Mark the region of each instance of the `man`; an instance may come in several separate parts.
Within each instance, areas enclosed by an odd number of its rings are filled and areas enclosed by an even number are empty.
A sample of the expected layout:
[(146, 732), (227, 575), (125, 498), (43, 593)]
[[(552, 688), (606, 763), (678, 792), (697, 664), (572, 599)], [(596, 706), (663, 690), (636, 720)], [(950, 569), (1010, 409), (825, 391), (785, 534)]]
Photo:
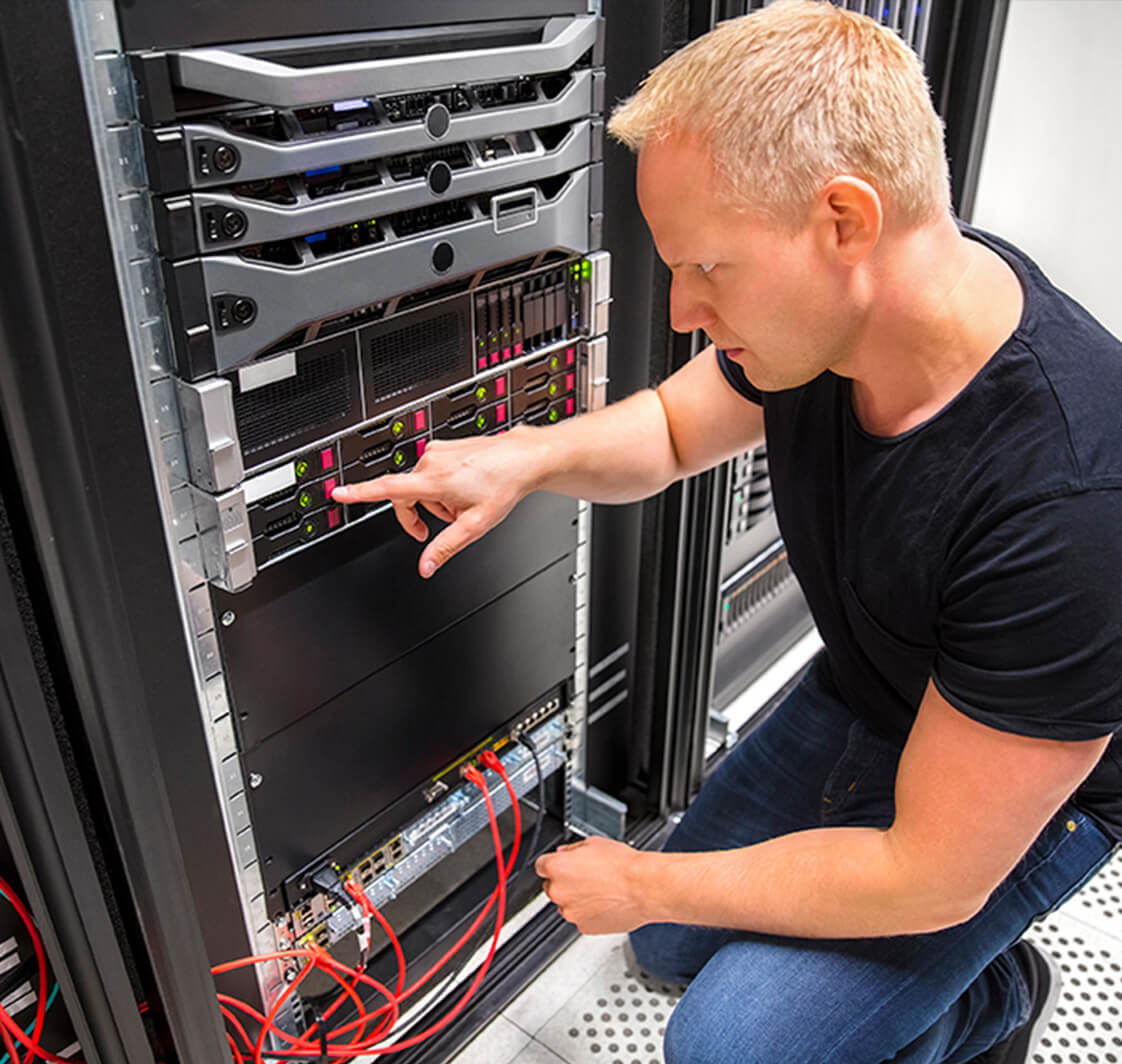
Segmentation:
[(433, 444), (414, 473), (339, 491), (342, 500), (390, 498), (405, 530), (424, 540), (418, 504), (450, 523), (421, 554), (423, 576), (502, 519), (527, 492), (542, 488), (609, 503), (635, 501), (767, 439), (777, 518), (827, 649), (801, 686), (723, 762), (660, 854), (592, 838), (540, 859), (537, 867), (562, 914), (587, 933), (630, 931), (637, 959), (660, 977), (690, 983), (666, 1030), (669, 1064), (1025, 1061), (1057, 987), (1041, 955), (1018, 938), (1034, 918), (1056, 906), (1101, 865), (1122, 833), (1122, 751), (1110, 738), (1122, 723), (1122, 447), (1114, 424), (1122, 404), (1122, 347), (1012, 247), (958, 226), (951, 214), (941, 132), (917, 59), (889, 30), (818, 0), (783, 0), (723, 25), (663, 63), (613, 117), (611, 132), (638, 151), (637, 196), (660, 255), (672, 271), (671, 320), (676, 331), (704, 330), (714, 344), (657, 388), (552, 429), (518, 428), (499, 438)]

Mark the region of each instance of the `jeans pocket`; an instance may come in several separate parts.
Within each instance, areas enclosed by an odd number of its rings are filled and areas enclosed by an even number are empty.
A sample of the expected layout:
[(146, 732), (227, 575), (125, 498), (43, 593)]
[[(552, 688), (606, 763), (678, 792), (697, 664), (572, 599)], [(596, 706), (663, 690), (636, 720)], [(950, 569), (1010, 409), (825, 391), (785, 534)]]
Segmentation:
[(896, 771), (901, 751), (900, 747), (876, 734), (860, 720), (850, 726), (846, 747), (828, 775), (823, 788), (821, 810), (821, 826), (855, 826), (888, 827), (894, 818), (894, 792)]
[(1082, 848), (1085, 852), (1085, 868), (1066, 888), (1060, 897), (1050, 907), (1049, 912), (1055, 911), (1083, 888), (1111, 858), (1118, 849), (1120, 845), (1109, 837), (1091, 817), (1068, 803), (1059, 812), (1053, 820), (1063, 820), (1065, 833), (1069, 835), (1079, 832), (1081, 838)]

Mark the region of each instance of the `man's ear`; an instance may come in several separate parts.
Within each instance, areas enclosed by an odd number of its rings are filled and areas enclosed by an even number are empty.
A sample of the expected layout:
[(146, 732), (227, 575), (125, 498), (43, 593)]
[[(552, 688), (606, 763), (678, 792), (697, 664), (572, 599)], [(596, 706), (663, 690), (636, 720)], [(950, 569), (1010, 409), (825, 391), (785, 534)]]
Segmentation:
[(825, 253), (843, 265), (852, 267), (867, 259), (880, 240), (884, 224), (882, 201), (876, 189), (865, 180), (851, 175), (839, 175), (829, 180), (821, 189), (813, 212)]

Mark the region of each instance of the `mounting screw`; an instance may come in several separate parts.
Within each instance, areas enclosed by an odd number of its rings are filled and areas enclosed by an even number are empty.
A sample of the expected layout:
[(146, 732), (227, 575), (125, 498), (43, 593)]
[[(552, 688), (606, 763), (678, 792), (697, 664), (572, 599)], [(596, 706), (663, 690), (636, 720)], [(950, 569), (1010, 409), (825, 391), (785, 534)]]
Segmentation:
[(232, 146), (221, 144), (214, 149), (212, 158), (215, 168), (222, 173), (229, 173), (237, 167), (240, 160), (237, 151)]
[(233, 611), (227, 610), (222, 614), (220, 619), (221, 623), (224, 627), (229, 627), (236, 621), (236, 615)]
[(263, 777), (258, 773), (254, 772), (249, 775), (249, 785), (251, 789), (257, 789), (263, 784)]

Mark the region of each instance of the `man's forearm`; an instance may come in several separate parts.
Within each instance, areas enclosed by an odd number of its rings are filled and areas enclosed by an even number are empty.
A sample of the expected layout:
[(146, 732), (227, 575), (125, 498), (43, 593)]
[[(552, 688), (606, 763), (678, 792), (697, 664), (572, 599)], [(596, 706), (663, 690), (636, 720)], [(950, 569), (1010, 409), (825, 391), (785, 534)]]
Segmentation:
[(983, 899), (965, 898), (946, 877), (922, 873), (898, 853), (890, 832), (871, 828), (832, 828), (793, 833), (748, 848), (710, 853), (636, 853), (623, 872), (642, 911), (643, 922), (670, 922), (729, 927), (780, 935), (814, 938), (872, 937), (930, 932), (969, 919)]
[(647, 389), (603, 409), (547, 428), (515, 429), (510, 435), (528, 448), (527, 490), (546, 490), (603, 503), (628, 503), (649, 497), (664, 489), (681, 475), (662, 403), (656, 392)]

